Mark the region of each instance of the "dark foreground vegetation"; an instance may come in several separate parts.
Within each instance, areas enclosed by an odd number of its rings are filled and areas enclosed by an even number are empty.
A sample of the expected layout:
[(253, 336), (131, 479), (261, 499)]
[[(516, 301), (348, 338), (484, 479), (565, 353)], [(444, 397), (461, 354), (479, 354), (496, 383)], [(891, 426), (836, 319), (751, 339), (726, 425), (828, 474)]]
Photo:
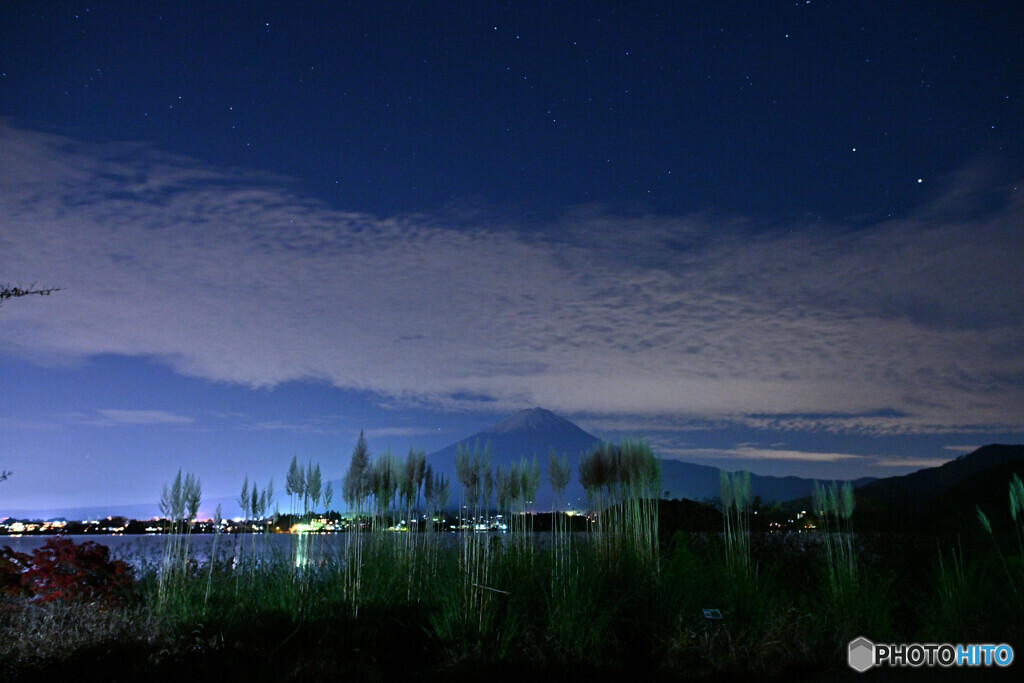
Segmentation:
[[(93, 548), (55, 548), (23, 584), (7, 571), (0, 615), (0, 680), (81, 680), (99, 672), (109, 681), (196, 677), (200, 680), (297, 681), (340, 680), (438, 680), (480, 672), (627, 675), (637, 680), (733, 676), (798, 678), (845, 670), (845, 646), (855, 636), (866, 635), (877, 642), (1021, 642), (1024, 568), (1014, 540), (991, 538), (981, 529), (953, 538), (886, 535), (852, 538), (854, 570), (836, 567), (820, 534), (749, 533), (742, 556), (731, 556), (724, 534), (676, 532), (653, 556), (610, 532), (568, 534), (541, 545), (528, 533), (519, 536), (362, 533), (341, 556), (325, 553), (312, 534), (299, 543), (300, 557), (245, 557), (242, 562), (183, 563), (145, 569), (132, 576)], [(720, 609), (722, 620), (705, 620), (704, 608)]]
[[(297, 534), (288, 556), (274, 556), (253, 542), (197, 563), (189, 549), (189, 533), (168, 535), (162, 561), (134, 570), (109, 558), (101, 547), (56, 538), (30, 556), (5, 550), (0, 556), (0, 680), (232, 680), (255, 681), (542, 679), (714, 680), (732, 678), (789, 680), (848, 675), (846, 647), (858, 635), (879, 642), (1021, 643), (1024, 632), (1024, 491), (1016, 478), (1010, 484), (1010, 514), (991, 521), (980, 510), (974, 523), (939, 534), (853, 532), (853, 491), (833, 486), (815, 490), (811, 529), (773, 533), (752, 522), (749, 478), (723, 474), (716, 531), (702, 531), (708, 509), (694, 503), (657, 502), (657, 468), (646, 449), (616, 452), (614, 478), (593, 458), (580, 467), (597, 510), (580, 533), (565, 515), (549, 516), (550, 533), (532, 529), (533, 516), (514, 512), (522, 490), (506, 489), (507, 533), (440, 533), (436, 524), (422, 524), (417, 531), (395, 532), (394, 508), (354, 484), (345, 487), (358, 508), (372, 500), (365, 527), (353, 524), (344, 544), (328, 545), (321, 534)], [(467, 455), (461, 462), (462, 499), (474, 519), (489, 506), (486, 459)], [(165, 496), (172, 518), (196, 504), (184, 484)], [(705, 609), (718, 610), (722, 619), (706, 619)], [(561, 482), (563, 473), (555, 461), (551, 473)]]

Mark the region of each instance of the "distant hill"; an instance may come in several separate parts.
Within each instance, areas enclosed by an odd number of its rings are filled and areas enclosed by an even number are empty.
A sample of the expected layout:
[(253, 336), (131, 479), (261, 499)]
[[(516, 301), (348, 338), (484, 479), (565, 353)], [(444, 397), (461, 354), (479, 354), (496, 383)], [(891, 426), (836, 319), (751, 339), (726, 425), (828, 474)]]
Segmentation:
[[(535, 509), (548, 511), (552, 504), (552, 493), (547, 476), (547, 462), (549, 449), (553, 448), (558, 455), (565, 453), (570, 463), (571, 478), (565, 499), (573, 509), (585, 508), (587, 504), (586, 494), (578, 480), (578, 467), (580, 456), (601, 442), (599, 438), (586, 432), (570, 421), (546, 409), (536, 408), (520, 411), (492, 426), (429, 455), (428, 460), (436, 470), (447, 475), (452, 483), (452, 501), (457, 500), (459, 488), (454, 463), (458, 447), (472, 449), (478, 445), (482, 448), (489, 442), (492, 456), (492, 467), (506, 467), (524, 457), (530, 461), (535, 453), (542, 473)], [(664, 497), (701, 501), (719, 496), (719, 468), (669, 459), (662, 462), (662, 491)], [(814, 480), (792, 476), (782, 477), (751, 475), (751, 493), (766, 502), (780, 502), (810, 495)], [(860, 479), (854, 485), (866, 483), (871, 479)]]
[(35, 509), (31, 510), (17, 509), (6, 510), (0, 516), (0, 520), (9, 517), (13, 519), (48, 520), (58, 519), (78, 521), (87, 520), (100, 520), (110, 517), (122, 516), (132, 519), (150, 519), (159, 515), (158, 504), (131, 504), (45, 509)]
[[(662, 463), (662, 490), (667, 491), (670, 498), (682, 498), (699, 501), (719, 497), (719, 468), (671, 459), (664, 459)], [(793, 476), (779, 477), (751, 474), (751, 495), (759, 497), (765, 503), (784, 502), (811, 496), (814, 480)], [(874, 478), (862, 478), (852, 481), (854, 488), (875, 480)]]
[(994, 529), (1008, 530), (1013, 523), (1009, 511), (1009, 482), (1014, 474), (1024, 479), (1024, 457), (995, 464), (989, 468), (968, 476), (926, 504), (921, 513), (919, 526), (939, 530), (946, 528), (962, 529), (973, 526), (980, 528), (977, 516), (977, 508), (983, 509)]
[(858, 515), (869, 525), (885, 527), (936, 528), (974, 523), (977, 505), (984, 509), (996, 526), (1002, 522), (1002, 517), (1008, 518), (1008, 482), (1014, 473), (1024, 477), (1024, 445), (1008, 445), (994, 444), (985, 446), (938, 467), (928, 468), (905, 475), (880, 479), (857, 488), (856, 495)]
[(919, 509), (972, 475), (978, 474), (996, 465), (1024, 458), (1024, 445), (1006, 445), (995, 444), (985, 446), (937, 467), (923, 469), (909, 474), (880, 479), (857, 488), (858, 499), (866, 500), (895, 509)]
[[(956, 520), (958, 524), (975, 524), (977, 504), (984, 510), (996, 528), (1008, 518), (1007, 485), (1013, 472), (1024, 478), (1024, 445), (994, 445), (983, 447), (940, 466), (883, 479), (867, 478), (851, 480), (856, 492), (856, 517), (861, 528), (897, 528), (940, 529)], [(459, 484), (454, 469), (455, 454), (459, 445), (470, 449), (490, 442), (493, 467), (505, 466), (536, 453), (541, 470), (541, 482), (535, 507), (538, 512), (551, 509), (551, 491), (546, 470), (549, 446), (569, 458), (571, 478), (566, 500), (573, 509), (584, 509), (588, 502), (578, 479), (579, 456), (602, 441), (568, 420), (548, 410), (537, 408), (517, 412), (496, 424), (427, 456), (430, 463), (452, 481), (452, 505), (458, 501)], [(718, 499), (719, 491), (719, 468), (666, 458), (662, 462), (662, 498), (706, 501)], [(808, 508), (814, 480), (794, 476), (776, 477), (751, 474), (751, 492), (765, 503), (785, 503), (788, 509)], [(115, 513), (143, 519), (157, 514), (155, 504), (49, 511), (46, 517), (62, 516), (71, 519), (96, 519)], [(233, 498), (204, 501), (204, 511), (222, 501), (225, 511), (235, 510)], [(38, 511), (19, 511), (14, 517), (40, 518)], [(341, 479), (333, 481), (335, 491), (341, 491)], [(341, 507), (336, 496), (335, 507)]]

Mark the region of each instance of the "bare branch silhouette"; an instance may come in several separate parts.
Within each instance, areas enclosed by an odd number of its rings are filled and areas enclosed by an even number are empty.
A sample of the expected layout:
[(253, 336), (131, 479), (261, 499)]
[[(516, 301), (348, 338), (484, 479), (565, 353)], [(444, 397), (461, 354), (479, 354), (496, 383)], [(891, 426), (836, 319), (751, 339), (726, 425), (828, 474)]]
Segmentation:
[(63, 288), (55, 287), (36, 289), (34, 283), (27, 288), (23, 288), (19, 286), (5, 285), (0, 288), (0, 306), (3, 301), (8, 299), (32, 295), (36, 295), (47, 296), (56, 291), (59, 291)]

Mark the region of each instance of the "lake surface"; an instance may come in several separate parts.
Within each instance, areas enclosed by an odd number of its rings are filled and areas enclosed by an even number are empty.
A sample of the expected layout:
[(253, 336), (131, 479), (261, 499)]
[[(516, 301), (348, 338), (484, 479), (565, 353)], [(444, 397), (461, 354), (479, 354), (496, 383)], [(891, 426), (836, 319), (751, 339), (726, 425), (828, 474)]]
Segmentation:
[[(189, 556), (200, 562), (206, 562), (215, 550), (217, 559), (226, 560), (255, 552), (256, 556), (291, 557), (294, 553), (300, 537), (295, 534), (219, 534), (195, 534), (188, 536)], [(176, 538), (184, 541), (186, 536), (150, 535), (116, 535), (86, 534), (66, 536), (76, 543), (90, 541), (109, 547), (112, 558), (123, 560), (137, 567), (158, 563), (161, 559), (168, 540)], [(43, 546), (53, 536), (39, 535), (0, 536), (0, 547), (9, 546), (17, 552), (30, 553), (35, 549)], [(317, 534), (304, 537), (315, 545), (318, 553), (328, 556), (343, 550), (348, 534)]]
[[(343, 552), (349, 536), (346, 532), (322, 534), (218, 534), (192, 534), (187, 537), (190, 557), (204, 564), (214, 551), (218, 560), (229, 560), (241, 557), (294, 558), (300, 538), (304, 540), (319, 558), (332, 558)], [(109, 547), (112, 558), (123, 560), (137, 568), (159, 564), (169, 538), (185, 540), (185, 535), (119, 535), (86, 534), (66, 536), (76, 543), (90, 541)], [(30, 553), (56, 536), (40, 535), (0, 536), (0, 547), (9, 546), (17, 552)], [(463, 539), (459, 533), (433, 534), (433, 542), (456, 545)], [(550, 540), (551, 532), (532, 532), (538, 548), (543, 548)], [(487, 532), (493, 537), (505, 540), (512, 537), (500, 532)], [(586, 532), (576, 532), (577, 537)]]

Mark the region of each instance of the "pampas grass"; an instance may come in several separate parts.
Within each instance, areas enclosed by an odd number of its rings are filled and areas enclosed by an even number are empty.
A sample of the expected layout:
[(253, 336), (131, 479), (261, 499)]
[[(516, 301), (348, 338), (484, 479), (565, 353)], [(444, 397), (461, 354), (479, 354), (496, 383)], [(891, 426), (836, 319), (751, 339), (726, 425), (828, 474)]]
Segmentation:
[(836, 603), (853, 599), (858, 585), (858, 568), (851, 523), (855, 504), (852, 486), (848, 481), (839, 486), (834, 482), (830, 485), (822, 486), (815, 480), (812, 490), (812, 506), (818, 516), (821, 534), (825, 546), (826, 572), (830, 593)]
[(201, 502), (201, 485), (199, 479), (189, 472), (182, 480), (182, 472), (180, 469), (169, 488), (166, 483), (162, 489), (159, 504), (159, 508), (164, 517), (170, 521), (159, 577), (159, 601), (164, 605), (173, 602), (176, 594), (182, 590), (187, 574), (191, 568), (189, 550), (189, 544), (192, 527)]
[(735, 581), (747, 581), (754, 575), (750, 553), (749, 506), (751, 499), (750, 473), (746, 471), (730, 474), (720, 469), (720, 493), (724, 530), (724, 539), (726, 566)]
[[(73, 616), (98, 606), (54, 607), (50, 612), (0, 597), (0, 654), (22, 662), (34, 646), (51, 662), (68, 655), (38, 642), (67, 627), (74, 649), (116, 641), (143, 652), (140, 661), (165, 662), (183, 652), (201, 652), (202, 662), (240, 663), (255, 681), (295, 672), (301, 657), (306, 670), (333, 671), (342, 659), (354, 678), (388, 678), (398, 665), (451, 677), (463, 668), (528, 665), (547, 675), (587, 667), (587, 671), (626, 673), (633, 677), (721, 675), (778, 676), (792, 667), (841, 668), (845, 643), (861, 633), (903, 642), (956, 638), (973, 641), (1001, 628), (1013, 637), (1019, 598), (1008, 598), (991, 611), (993, 624), (980, 624), (976, 606), (1004, 589), (992, 551), (969, 547), (939, 552), (938, 564), (897, 576), (870, 554), (870, 538), (855, 542), (851, 525), (855, 501), (849, 486), (815, 486), (814, 505), (820, 522), (818, 533), (764, 534), (751, 527), (749, 474), (720, 475), (724, 533), (676, 534), (669, 544), (658, 536), (659, 463), (647, 443), (637, 440), (598, 446), (582, 456), (578, 474), (592, 502), (588, 531), (570, 532), (565, 514), (554, 513), (550, 543), (533, 531), (529, 507), (541, 469), (535, 458), (493, 471), (487, 444), (459, 450), (457, 492), (413, 451), (400, 460), (385, 452), (374, 459), (359, 439), (341, 491), (350, 508), (347, 531), (330, 538), (309, 533), (274, 538), (293, 541), (275, 552), (269, 538), (238, 541), (234, 563), (216, 536), (204, 565), (192, 558), (188, 536), (200, 493), (198, 478), (180, 473), (164, 490), (160, 502), (172, 524), (160, 563), (139, 572), (136, 602), (110, 610), (92, 622), (70, 623)], [(297, 465), (286, 487), (297, 511), (317, 506), (315, 465)], [(240, 496), (245, 517), (263, 534), (273, 486), (260, 489), (247, 476)], [(550, 453), (546, 469), (557, 501), (571, 479), (567, 457)], [(509, 532), (476, 531), (475, 526), (490, 517), (496, 503)], [(438, 533), (450, 522), (443, 512), (454, 495), (460, 499), (456, 533)], [(1017, 481), (1011, 481), (1011, 517), (1020, 525), (1022, 500)], [(719, 608), (725, 619), (709, 623), (701, 609)], [(1019, 566), (1001, 562), (1012, 581)], [(24, 627), (29, 644), (14, 644)], [(297, 548), (308, 549), (296, 567)], [(318, 500), (330, 507), (325, 487)]]

